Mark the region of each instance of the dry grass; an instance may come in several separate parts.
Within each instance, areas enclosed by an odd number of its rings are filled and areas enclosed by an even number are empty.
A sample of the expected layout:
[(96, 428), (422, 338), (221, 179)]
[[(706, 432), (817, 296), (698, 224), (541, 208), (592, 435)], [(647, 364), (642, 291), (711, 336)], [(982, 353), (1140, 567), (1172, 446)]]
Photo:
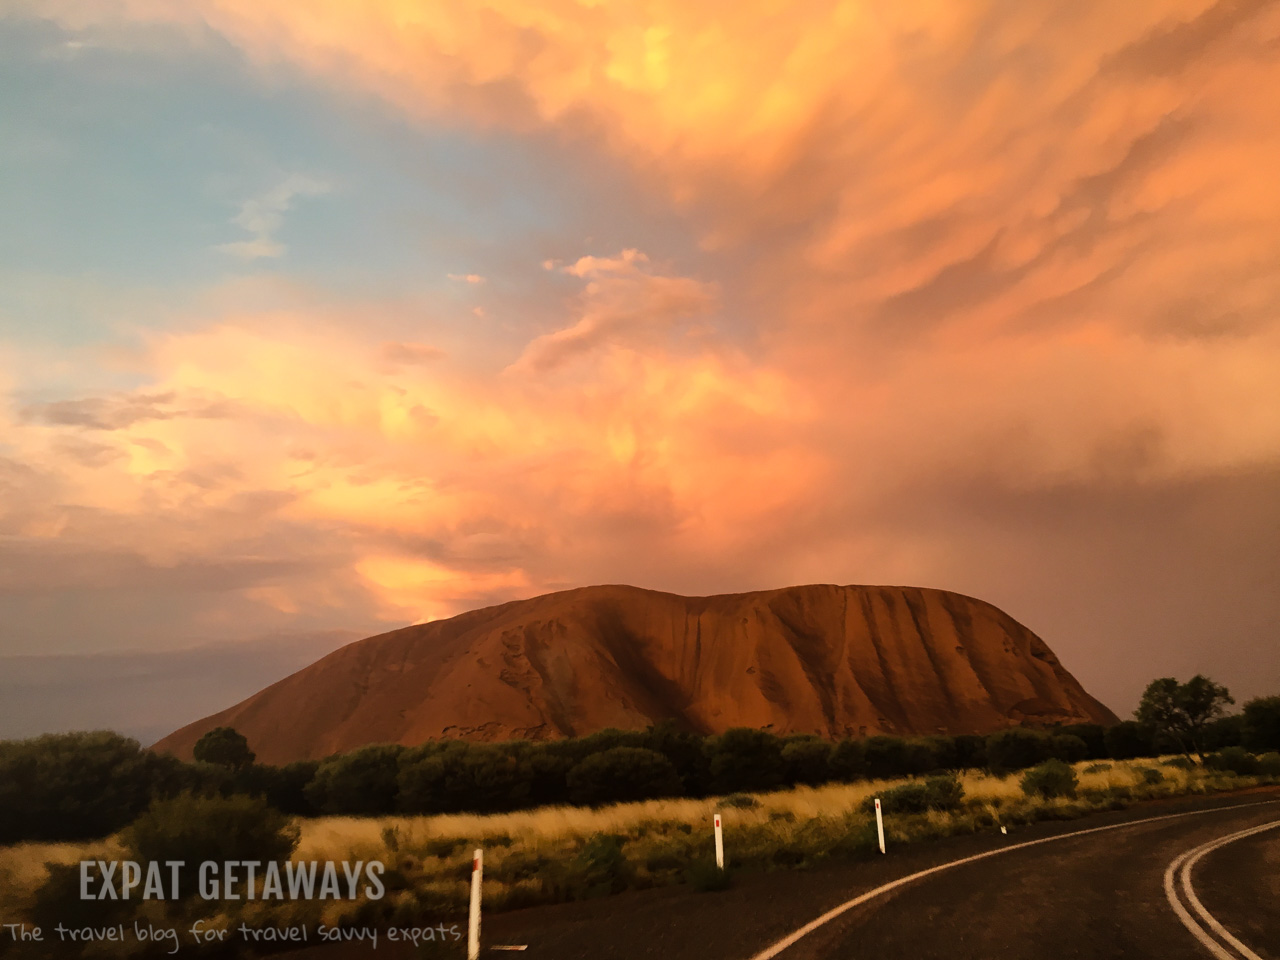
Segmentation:
[[(908, 781), (895, 780), (796, 788), (756, 795), (752, 807), (725, 805), (722, 798), (660, 800), (598, 808), (553, 807), (502, 814), (370, 818), (332, 817), (303, 820), (295, 860), (381, 860), (388, 866), (388, 895), (380, 902), (222, 906), (227, 918), (244, 916), (257, 925), (312, 921), (361, 923), (455, 917), (464, 909), (472, 849), (485, 849), (487, 910), (555, 901), (628, 887), (645, 887), (679, 882), (691, 865), (712, 857), (712, 815), (721, 812), (730, 864), (766, 869), (816, 862), (828, 857), (871, 856), (875, 832), (863, 801)], [(1163, 765), (1160, 760), (1075, 764), (1080, 787), (1078, 798), (1038, 799), (1023, 795), (1019, 775), (998, 777), (972, 771), (960, 777), (966, 795), (959, 809), (888, 817), (885, 831), (893, 845), (1047, 819), (1067, 819), (1126, 805), (1133, 800), (1244, 787), (1259, 781)], [(43, 863), (121, 856), (115, 840), (90, 844), (24, 845), (0, 849), (0, 884), (20, 895), (5, 898), (5, 912), (17, 916), (45, 875)], [(1161, 780), (1144, 774), (1152, 768), (1161, 771)]]

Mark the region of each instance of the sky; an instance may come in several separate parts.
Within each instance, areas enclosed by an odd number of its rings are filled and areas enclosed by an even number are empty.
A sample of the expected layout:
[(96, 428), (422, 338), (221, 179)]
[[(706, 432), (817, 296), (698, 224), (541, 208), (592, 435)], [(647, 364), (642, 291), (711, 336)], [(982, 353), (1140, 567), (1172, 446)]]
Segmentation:
[(1280, 2), (1237, 0), (1094, 2), (515, 0), (6, 0), (0, 4), (0, 657), (158, 655), (215, 644), (368, 634), (565, 587), (620, 582), (696, 596), (821, 582), (911, 585), (953, 589), (995, 603), (1042, 636), (1092, 694), (1127, 715), (1150, 678), (1208, 673), (1242, 699), (1280, 691)]

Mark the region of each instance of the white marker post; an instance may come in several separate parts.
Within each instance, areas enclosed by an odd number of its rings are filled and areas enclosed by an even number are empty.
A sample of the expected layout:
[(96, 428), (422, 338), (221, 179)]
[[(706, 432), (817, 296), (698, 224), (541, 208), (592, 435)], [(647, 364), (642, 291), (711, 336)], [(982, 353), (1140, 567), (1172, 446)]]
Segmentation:
[(468, 939), (468, 960), (478, 960), (480, 953), (480, 931), (481, 889), (483, 868), (482, 859), (482, 850), (477, 848), (474, 852), (471, 882)]
[(714, 825), (716, 860), (717, 866), (722, 872), (724, 869), (724, 853), (722, 827), (721, 814), (714, 814)]
[(876, 798), (874, 803), (880, 853), (885, 854), (886, 850), (881, 803), (880, 799)]

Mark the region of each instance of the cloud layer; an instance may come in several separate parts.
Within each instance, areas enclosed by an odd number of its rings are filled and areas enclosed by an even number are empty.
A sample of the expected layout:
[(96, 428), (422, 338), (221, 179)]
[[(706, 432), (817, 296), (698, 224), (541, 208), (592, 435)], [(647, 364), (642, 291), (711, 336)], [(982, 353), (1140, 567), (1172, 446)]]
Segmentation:
[[(608, 579), (694, 592), (818, 580), (915, 582), (980, 592), (1038, 628), (1090, 686), (1120, 709), (1152, 672), (1205, 669), (1257, 685), (1280, 685), (1278, 667), (1254, 661), (1253, 635), (1277, 624), (1276, 601), (1227, 589), (1213, 616), (1191, 616), (1193, 584), (1278, 568), (1259, 532), (1272, 517), (1261, 492), (1280, 469), (1280, 179), (1280, 4), (1239, 0), (1083, 4), (819, 2), (798, 5), (574, 2), (294, 3), (235, 0), (37, 0), (23, 8), (88, 36), (112, 23), (163, 23), (233, 42), (265, 83), (286, 75), (390, 104), (415, 123), (552, 139), (562, 151), (609, 158), (682, 215), (702, 259), (679, 265), (651, 245), (548, 261), (534, 322), (517, 323), (480, 366), (455, 362), (441, 344), (368, 338), (358, 315), (281, 315), (232, 310), (148, 341), (137, 391), (12, 402), (4, 421), (2, 528), (19, 551), (80, 550), (87, 559), (58, 576), (113, 583), (94, 555), (133, 555), (137, 572), (221, 562), (226, 591), (278, 612), (358, 609), (388, 622), (442, 616), (482, 602)], [(318, 184), (291, 182), (241, 209), (241, 256), (277, 256), (280, 215)], [(452, 278), (476, 293), (502, 285), (502, 266), (567, 253), (520, 249)], [(32, 590), (33, 563), (0, 570), (0, 590)]]

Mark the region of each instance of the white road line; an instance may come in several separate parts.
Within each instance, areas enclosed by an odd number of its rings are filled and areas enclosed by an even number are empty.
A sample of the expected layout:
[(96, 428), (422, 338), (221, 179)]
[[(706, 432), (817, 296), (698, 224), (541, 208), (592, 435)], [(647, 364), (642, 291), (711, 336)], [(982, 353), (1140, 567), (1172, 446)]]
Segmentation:
[[(1080, 836), (1149, 823), (1272, 804), (1280, 801), (1270, 800), (1165, 815), (1071, 832), (1003, 847), (932, 867), (885, 884), (835, 907), (750, 958), (750, 960), (770, 960), (810, 933), (846, 912), (899, 887), (933, 874), (958, 866), (1016, 850)], [(1226, 954), (1219, 960), (1238, 960)]]
[[(1259, 956), (1222, 926), (1205, 908), (1195, 893), (1191, 880), (1191, 873), (1196, 863), (1204, 856), (1230, 843), (1280, 826), (1280, 820), (1215, 839), (1183, 853), (1168, 865), (1164, 879), (1166, 897), (1183, 925), (1219, 960), (1262, 960)], [(1191, 916), (1179, 899), (1175, 882), (1175, 873), (1181, 881), (1184, 896), (1195, 911), (1224, 942), (1236, 950), (1239, 956), (1234, 955), (1224, 948)]]

